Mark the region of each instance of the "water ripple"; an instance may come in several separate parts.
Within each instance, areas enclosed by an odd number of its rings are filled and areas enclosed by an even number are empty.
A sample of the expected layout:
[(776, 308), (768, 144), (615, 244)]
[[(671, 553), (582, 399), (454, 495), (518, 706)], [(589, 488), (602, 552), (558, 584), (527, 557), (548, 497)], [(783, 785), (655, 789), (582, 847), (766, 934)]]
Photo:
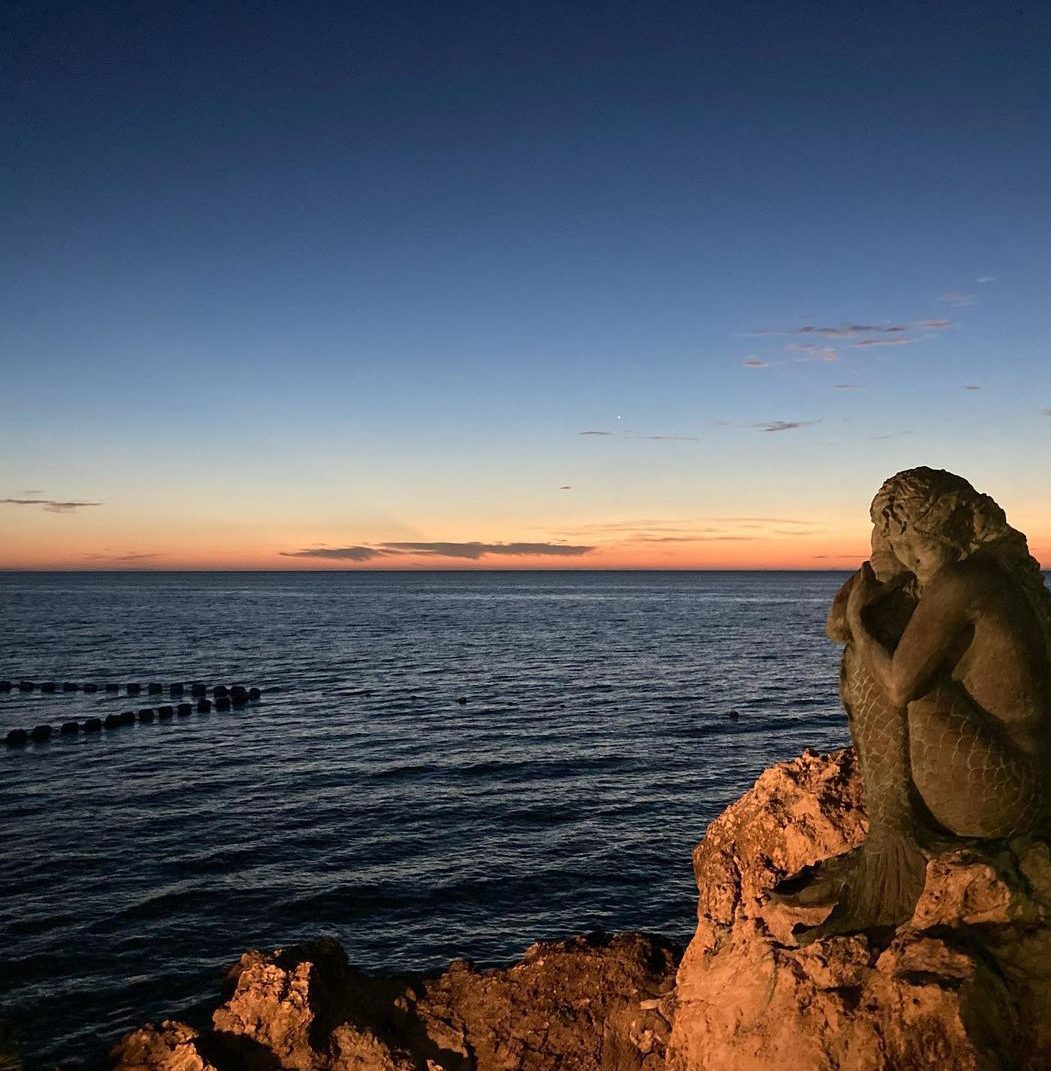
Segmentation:
[[(507, 961), (536, 939), (599, 928), (639, 928), (688, 935), (696, 909), (689, 854), (708, 822), (773, 760), (847, 739), (836, 693), (837, 652), (824, 638), (824, 614), (842, 578), (839, 574), (339, 574), (0, 574), (1, 678), (42, 680), (242, 682), (268, 690), (258, 707), (66, 738), (0, 753), (4, 791), (0, 833), (14, 866), (0, 868), (1, 1016), (19, 1025), (31, 1064), (94, 1058), (124, 1030), (200, 1003), (216, 993), (218, 969), (250, 946), (275, 946), (329, 932), (340, 938), (354, 962), (371, 969), (426, 969), (466, 955), (482, 963)], [(0, 729), (95, 716), (145, 704), (103, 693), (0, 695)]]

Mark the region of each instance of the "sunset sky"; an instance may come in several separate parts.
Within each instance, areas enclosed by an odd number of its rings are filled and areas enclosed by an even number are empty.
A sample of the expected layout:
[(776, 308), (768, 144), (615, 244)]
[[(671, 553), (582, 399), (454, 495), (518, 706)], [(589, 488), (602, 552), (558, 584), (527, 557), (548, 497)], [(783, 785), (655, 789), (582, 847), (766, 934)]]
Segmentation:
[(852, 568), (868, 553), (867, 504), (885, 476), (919, 463), (952, 469), (995, 497), (1051, 566), (1051, 8), (1045, 4), (534, 3), (524, 4), (137, 3), (5, 3), (0, 14), (0, 234), (0, 568)]

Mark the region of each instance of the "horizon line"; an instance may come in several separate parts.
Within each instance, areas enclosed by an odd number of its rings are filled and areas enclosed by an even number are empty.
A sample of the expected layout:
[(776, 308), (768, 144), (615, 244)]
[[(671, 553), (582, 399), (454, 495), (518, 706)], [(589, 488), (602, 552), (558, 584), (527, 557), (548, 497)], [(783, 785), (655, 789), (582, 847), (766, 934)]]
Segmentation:
[(337, 567), (305, 569), (273, 568), (227, 568), (217, 567), (195, 568), (115, 568), (89, 569), (70, 567), (32, 567), (28, 568), (0, 567), (0, 574), (161, 574), (256, 573), (303, 575), (356, 574), (364, 575), (379, 574), (410, 575), (424, 573), (536, 573), (540, 574), (561, 573), (639, 573), (662, 572), (698, 573), (727, 572), (854, 572), (851, 567), (784, 567), (770, 566), (741, 568), (727, 567), (697, 567), (677, 568), (655, 567), (611, 568), (466, 568), (449, 567), (429, 568), (342, 568)]

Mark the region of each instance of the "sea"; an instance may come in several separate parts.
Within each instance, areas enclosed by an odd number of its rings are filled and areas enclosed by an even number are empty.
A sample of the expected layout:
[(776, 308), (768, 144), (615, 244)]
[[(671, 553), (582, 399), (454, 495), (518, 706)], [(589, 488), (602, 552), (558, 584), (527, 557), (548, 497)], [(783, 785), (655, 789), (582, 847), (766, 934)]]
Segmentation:
[[(838, 649), (824, 636), (826, 610), (846, 574), (827, 572), (348, 572), (256, 573), (0, 573), (0, 679), (58, 682), (58, 693), (0, 693), (0, 733), (172, 702), (146, 693), (148, 681), (259, 686), (263, 698), (247, 706), (0, 749), (0, 1018), (13, 1030), (28, 1068), (95, 1064), (122, 1034), (148, 1021), (197, 1015), (218, 997), (222, 971), (247, 949), (279, 947), (325, 934), (339, 938), (353, 964), (372, 972), (431, 971), (460, 956), (483, 966), (512, 963), (533, 941), (599, 930), (637, 929), (689, 940), (697, 907), (690, 853), (710, 822), (771, 763), (849, 742), (837, 695)], [(96, 694), (60, 691), (66, 682), (99, 684)], [(143, 683), (143, 696), (127, 697), (128, 682)]]

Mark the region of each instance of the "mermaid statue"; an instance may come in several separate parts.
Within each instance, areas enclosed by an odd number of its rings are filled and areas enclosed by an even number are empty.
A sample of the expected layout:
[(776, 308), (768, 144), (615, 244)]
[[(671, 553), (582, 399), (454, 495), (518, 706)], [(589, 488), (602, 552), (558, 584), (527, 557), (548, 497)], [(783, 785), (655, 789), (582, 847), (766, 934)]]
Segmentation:
[(1023, 534), (1008, 525), (1004, 512), (993, 500), (953, 473), (922, 467), (898, 473), (884, 483), (872, 502), (872, 558), (841, 587), (827, 621), (830, 638), (844, 644), (839, 688), (859, 762), (869, 826), (862, 846), (789, 877), (774, 891), (777, 900), (802, 906), (831, 905), (823, 924), (796, 932), (803, 943), (828, 935), (865, 932), (884, 936), (911, 917), (923, 887), (927, 860), (938, 853), (975, 840), (995, 840), (1047, 833), (1051, 747), (1051, 597)]

